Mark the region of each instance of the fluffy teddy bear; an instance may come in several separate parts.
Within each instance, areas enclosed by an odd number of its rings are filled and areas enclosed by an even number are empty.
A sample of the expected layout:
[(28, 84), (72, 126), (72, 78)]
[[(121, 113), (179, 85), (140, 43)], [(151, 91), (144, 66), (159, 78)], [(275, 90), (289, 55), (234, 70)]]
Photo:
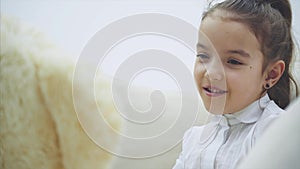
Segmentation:
[[(0, 112), (0, 168), (5, 169), (81, 169), (86, 168), (101, 169), (108, 168), (113, 157), (113, 155), (98, 146), (84, 131), (80, 124), (73, 104), (72, 85), (72, 79), (75, 66), (75, 60), (65, 55), (56, 47), (48, 42), (44, 36), (28, 26), (13, 18), (3, 17), (1, 14), (1, 32), (0, 77), (1, 81), (0, 86), (1, 93)], [(112, 127), (118, 130), (121, 128), (121, 123), (114, 106), (109, 93), (109, 81), (104, 78), (96, 82), (97, 90), (101, 93), (96, 102), (101, 106), (103, 114)], [(78, 105), (81, 109), (83, 115), (90, 113), (96, 113), (98, 108), (86, 91), (87, 86), (84, 81), (77, 85), (78, 95), (83, 101), (82, 105)], [(118, 145), (118, 138), (108, 131), (100, 129), (106, 124), (97, 124), (93, 123), (95, 131), (99, 134), (100, 138), (112, 145)], [(93, 121), (93, 117), (86, 115), (87, 120)]]
[[(155, 134), (167, 129), (173, 124), (181, 105), (177, 95), (170, 91), (165, 93), (166, 100), (171, 103), (166, 105), (164, 115), (152, 127), (136, 126), (121, 118), (117, 111), (112, 98), (112, 78), (107, 77), (100, 73), (96, 74), (95, 83), (95, 98), (89, 85), (86, 81), (89, 66), (87, 62), (86, 72), (81, 71), (79, 75), (80, 80), (76, 85), (76, 98), (81, 98), (74, 107), (74, 93), (72, 93), (73, 77), (76, 66), (76, 61), (73, 57), (66, 55), (59, 49), (48, 41), (41, 33), (15, 19), (1, 16), (1, 32), (0, 75), (1, 81), (0, 86), (1, 92), (0, 113), (0, 143), (1, 149), (0, 166), (4, 169), (77, 169), (90, 168), (94, 169), (119, 168), (151, 168), (163, 169), (172, 167), (180, 151), (181, 145), (170, 145), (174, 147), (162, 154), (150, 158), (136, 159), (117, 156), (116, 152), (126, 153), (128, 146), (115, 134), (106, 128), (106, 124), (98, 122), (94, 115), (99, 113), (99, 106), (103, 116), (114, 130), (131, 135), (140, 135), (144, 136), (150, 133)], [(148, 104), (144, 104), (151, 90), (141, 87), (133, 87), (132, 95), (136, 106), (142, 109), (148, 108)], [(203, 107), (199, 105), (198, 121), (206, 121), (206, 114)], [(115, 155), (107, 152), (98, 145), (99, 141), (114, 150)], [(194, 107), (196, 100), (188, 103), (188, 107)], [(85, 132), (83, 125), (84, 121), (89, 130)], [(143, 146), (144, 151), (151, 150), (151, 147)], [(170, 136), (170, 141), (181, 142)], [(87, 134), (94, 134), (93, 140)]]

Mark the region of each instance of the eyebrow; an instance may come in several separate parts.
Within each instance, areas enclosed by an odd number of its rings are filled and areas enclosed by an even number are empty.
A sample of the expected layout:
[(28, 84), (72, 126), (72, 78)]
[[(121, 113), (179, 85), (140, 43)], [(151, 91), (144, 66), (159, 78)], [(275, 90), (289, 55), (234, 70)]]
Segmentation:
[(243, 50), (228, 50), (228, 53), (233, 54), (238, 54), (244, 57), (250, 57), (250, 54)]
[[(237, 49), (235, 50), (228, 50), (227, 53), (232, 54), (236, 54), (240, 55), (244, 57), (248, 57), (247, 58), (251, 57), (250, 54), (245, 51), (241, 49)], [(196, 44), (197, 48), (202, 48), (206, 50), (209, 50), (209, 48), (203, 44), (199, 43)]]
[(198, 43), (197, 43), (196, 47), (198, 48), (202, 48), (208, 50), (208, 47), (202, 44)]

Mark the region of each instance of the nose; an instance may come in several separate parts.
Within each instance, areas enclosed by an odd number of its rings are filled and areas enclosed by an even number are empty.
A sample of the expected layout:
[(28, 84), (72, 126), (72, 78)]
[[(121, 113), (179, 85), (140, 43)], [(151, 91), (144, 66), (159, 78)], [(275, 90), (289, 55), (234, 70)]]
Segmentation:
[(225, 73), (224, 70), (223, 65), (220, 60), (221, 59), (215, 58), (210, 61), (210, 63), (206, 64), (206, 71), (205, 76), (209, 78), (210, 80), (215, 81), (219, 81), (223, 79)]

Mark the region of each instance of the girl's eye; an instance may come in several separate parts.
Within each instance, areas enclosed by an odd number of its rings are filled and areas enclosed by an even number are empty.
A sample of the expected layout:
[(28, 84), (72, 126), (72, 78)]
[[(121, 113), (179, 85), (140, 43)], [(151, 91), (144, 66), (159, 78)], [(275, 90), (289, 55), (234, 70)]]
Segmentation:
[(197, 59), (198, 57), (201, 61), (202, 62), (208, 61), (210, 57), (206, 54), (197, 54), (196, 57), (197, 55)]
[(244, 63), (238, 62), (240, 61), (233, 59), (231, 59), (227, 61), (227, 63), (235, 65), (242, 65)]

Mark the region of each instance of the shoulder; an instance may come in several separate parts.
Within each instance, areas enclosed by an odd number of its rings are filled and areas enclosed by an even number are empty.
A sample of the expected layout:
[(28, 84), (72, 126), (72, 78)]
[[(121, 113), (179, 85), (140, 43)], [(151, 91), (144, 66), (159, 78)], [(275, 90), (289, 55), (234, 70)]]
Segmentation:
[(285, 110), (281, 109), (274, 101), (270, 101), (270, 102), (265, 108), (260, 118), (257, 122), (255, 126), (255, 133), (254, 133), (256, 137), (260, 137), (267, 128), (278, 118), (283, 114), (285, 113)]
[(188, 149), (192, 148), (195, 145), (199, 143), (200, 139), (204, 126), (195, 126), (193, 127), (192, 127), (186, 131), (183, 137), (182, 148), (183, 150), (188, 151)]
[(264, 125), (268, 125), (268, 124), (273, 122), (273, 121), (279, 117), (284, 113), (285, 113), (285, 110), (281, 109), (274, 101), (270, 101), (268, 105), (265, 108), (263, 112), (261, 117), (258, 122), (260, 123), (258, 124)]
[(190, 142), (192, 140), (196, 140), (193, 138), (198, 138), (201, 134), (203, 130), (203, 127), (205, 126), (196, 126), (192, 127), (186, 131), (183, 138), (183, 142)]

